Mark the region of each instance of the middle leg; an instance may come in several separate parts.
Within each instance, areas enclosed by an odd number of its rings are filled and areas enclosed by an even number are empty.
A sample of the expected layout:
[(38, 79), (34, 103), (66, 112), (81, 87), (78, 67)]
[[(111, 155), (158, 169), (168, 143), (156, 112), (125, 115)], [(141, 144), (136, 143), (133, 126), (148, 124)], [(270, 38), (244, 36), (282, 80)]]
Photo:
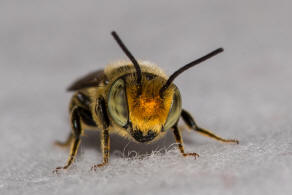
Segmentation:
[(71, 113), (71, 117), (72, 133), (73, 135), (70, 153), (66, 164), (65, 166), (57, 167), (54, 172), (56, 172), (61, 169), (67, 169), (72, 163), (77, 153), (79, 146), (82, 132), (81, 123), (80, 108), (76, 106), (72, 109)]

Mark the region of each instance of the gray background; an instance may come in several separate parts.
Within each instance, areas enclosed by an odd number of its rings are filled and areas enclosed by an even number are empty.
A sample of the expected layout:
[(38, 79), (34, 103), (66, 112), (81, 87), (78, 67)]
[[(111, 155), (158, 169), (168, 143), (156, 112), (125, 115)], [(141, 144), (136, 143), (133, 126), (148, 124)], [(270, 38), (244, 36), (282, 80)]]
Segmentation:
[[(2, 0), (0, 4), (0, 130), (0, 194), (9, 194), (177, 194), (291, 194), (292, 163), (291, 106), (292, 44), (291, 3), (287, 1), (207, 1), (203, 0), (185, 1), (103, 1), (8, 1)], [(171, 134), (153, 145), (134, 144), (122, 138), (113, 135), (111, 157), (109, 165), (94, 172), (88, 171), (92, 165), (101, 161), (98, 132), (91, 132), (84, 137), (77, 160), (72, 168), (59, 175), (53, 175), (52, 170), (57, 166), (63, 165), (68, 155), (68, 150), (58, 148), (53, 145), (54, 140), (64, 140), (70, 130), (67, 109), (71, 94), (65, 92), (65, 88), (75, 79), (90, 71), (102, 68), (108, 63), (120, 59), (127, 59), (109, 34), (111, 30), (116, 30), (137, 58), (155, 62), (170, 74), (183, 65), (221, 46), (225, 48), (224, 53), (184, 73), (175, 82), (182, 92), (183, 107), (190, 111), (201, 126), (212, 130), (223, 137), (237, 138), (241, 141), (239, 145), (219, 143), (190, 131), (183, 131), (186, 151), (199, 153), (200, 157), (196, 161), (192, 158), (182, 158), (173, 144), (174, 140)]]

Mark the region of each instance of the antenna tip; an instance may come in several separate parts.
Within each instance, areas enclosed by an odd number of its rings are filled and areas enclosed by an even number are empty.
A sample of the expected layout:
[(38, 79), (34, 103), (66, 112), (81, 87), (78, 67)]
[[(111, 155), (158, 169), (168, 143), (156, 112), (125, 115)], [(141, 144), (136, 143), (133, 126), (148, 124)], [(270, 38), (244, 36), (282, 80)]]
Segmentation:
[(217, 49), (218, 52), (223, 52), (225, 50), (222, 48), (223, 47)]
[(112, 31), (111, 34), (113, 36), (117, 35), (118, 34), (114, 31)]

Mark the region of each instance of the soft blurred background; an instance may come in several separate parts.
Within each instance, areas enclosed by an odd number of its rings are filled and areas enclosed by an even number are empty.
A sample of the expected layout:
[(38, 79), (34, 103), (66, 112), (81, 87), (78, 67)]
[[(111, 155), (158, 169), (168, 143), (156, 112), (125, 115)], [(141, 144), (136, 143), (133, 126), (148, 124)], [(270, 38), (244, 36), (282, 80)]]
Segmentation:
[[(291, 1), (271, 1), (267, 0), (249, 1), (216, 0), (177, 1), (155, 0), (141, 1), (95, 1), (91, 0), (79, 1), (74, 0), (56, 1), (25, 1), (1, 0), (0, 5), (0, 173), (0, 194), (182, 194), (291, 194), (292, 158), (291, 108), (292, 42)], [(89, 171), (91, 166), (101, 161), (98, 132), (91, 132), (84, 137), (77, 160), (72, 168), (58, 175), (52, 173), (55, 167), (65, 164), (69, 150), (58, 148), (53, 145), (54, 140), (65, 140), (70, 130), (68, 118), (68, 104), (72, 94), (65, 92), (65, 88), (75, 79), (93, 70), (104, 68), (107, 63), (126, 58), (110, 35), (111, 30), (116, 30), (129, 48), (137, 58), (155, 62), (170, 74), (183, 65), (219, 47), (225, 47), (225, 52), (184, 73), (175, 82), (182, 92), (183, 107), (190, 111), (201, 126), (212, 130), (223, 137), (240, 139), (240, 145), (222, 144), (191, 131), (184, 131), (185, 151), (199, 153), (200, 157), (196, 161), (192, 158), (182, 158), (173, 144), (174, 140), (171, 133), (159, 142), (151, 145), (135, 144), (117, 136), (113, 136), (111, 157), (109, 165), (94, 172)]]

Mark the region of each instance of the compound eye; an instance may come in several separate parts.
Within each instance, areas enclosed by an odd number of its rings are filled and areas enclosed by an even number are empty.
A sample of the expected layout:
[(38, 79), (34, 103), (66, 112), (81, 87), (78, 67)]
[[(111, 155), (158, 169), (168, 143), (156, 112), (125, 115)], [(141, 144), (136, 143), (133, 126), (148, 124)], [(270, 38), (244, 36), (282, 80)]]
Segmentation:
[(175, 92), (173, 96), (172, 105), (171, 107), (166, 121), (164, 127), (165, 130), (169, 129), (175, 125), (175, 124), (178, 120), (180, 116), (181, 112), (181, 98), (179, 90), (176, 88), (175, 87)]
[(128, 123), (128, 107), (125, 89), (125, 83), (123, 79), (117, 79), (113, 84), (109, 92), (108, 107), (109, 112), (115, 122), (119, 125), (123, 127), (124, 126)]

